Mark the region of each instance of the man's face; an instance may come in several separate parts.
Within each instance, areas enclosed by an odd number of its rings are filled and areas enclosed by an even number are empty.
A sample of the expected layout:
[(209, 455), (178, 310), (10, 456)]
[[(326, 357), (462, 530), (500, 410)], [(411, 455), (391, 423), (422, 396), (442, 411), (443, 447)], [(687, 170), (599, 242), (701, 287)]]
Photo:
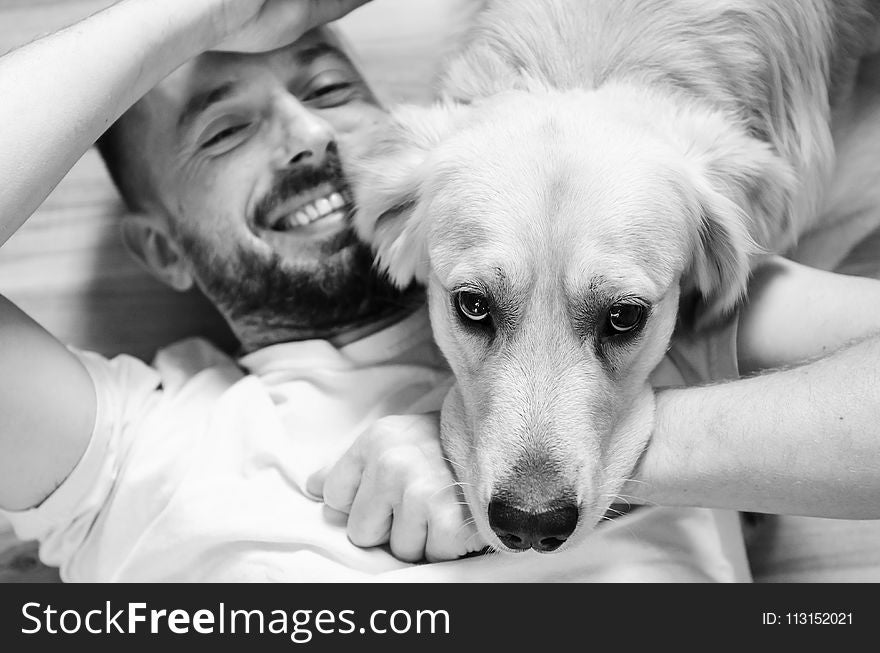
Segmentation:
[(383, 124), (385, 115), (356, 69), (325, 32), (315, 31), (288, 48), (262, 55), (207, 53), (175, 72), (148, 95), (145, 147), (159, 199), (176, 241), (182, 245), (198, 285), (252, 347), (292, 338), (329, 337), (400, 308), (401, 296), (373, 273), (370, 250), (355, 239), (350, 223), (351, 197), (339, 155)]

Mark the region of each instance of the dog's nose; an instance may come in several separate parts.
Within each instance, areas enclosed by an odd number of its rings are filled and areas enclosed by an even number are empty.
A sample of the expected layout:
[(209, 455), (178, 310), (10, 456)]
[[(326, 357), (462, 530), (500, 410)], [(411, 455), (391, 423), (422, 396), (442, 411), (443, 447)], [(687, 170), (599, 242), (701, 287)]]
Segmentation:
[(489, 502), (488, 513), (490, 526), (502, 542), (511, 549), (522, 550), (532, 548), (540, 552), (550, 552), (555, 550), (568, 539), (577, 527), (578, 517), (578, 506), (572, 501), (566, 500), (552, 504), (552, 508), (538, 512), (534, 512), (523, 510), (513, 505), (503, 497), (495, 497)]

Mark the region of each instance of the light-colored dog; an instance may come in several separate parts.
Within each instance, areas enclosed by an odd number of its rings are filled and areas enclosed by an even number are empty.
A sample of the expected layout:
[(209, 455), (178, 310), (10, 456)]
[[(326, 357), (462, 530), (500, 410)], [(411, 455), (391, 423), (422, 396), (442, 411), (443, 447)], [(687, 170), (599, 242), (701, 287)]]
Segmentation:
[(450, 62), (437, 106), (396, 110), (389, 131), (360, 163), (355, 174), (359, 233), (375, 246), (380, 264), (402, 286), (415, 279), (427, 284), (432, 327), (458, 381), (443, 408), (443, 439), (479, 528), (499, 549), (553, 551), (587, 533), (602, 518), (645, 447), (652, 428), (653, 396), (647, 378), (666, 352), (675, 328), (682, 325), (681, 302), (696, 297), (702, 302), (698, 322), (712, 322), (733, 310), (742, 295), (757, 254), (786, 251), (817, 223), (835, 164), (834, 133), (841, 119), (851, 125), (859, 59), (877, 49), (879, 3), (851, 0), (499, 0), (489, 3), (461, 52)]

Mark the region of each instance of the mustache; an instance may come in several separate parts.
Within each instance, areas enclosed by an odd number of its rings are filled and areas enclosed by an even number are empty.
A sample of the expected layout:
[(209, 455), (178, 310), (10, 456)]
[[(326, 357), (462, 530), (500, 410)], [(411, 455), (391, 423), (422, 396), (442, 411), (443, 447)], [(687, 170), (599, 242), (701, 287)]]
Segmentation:
[(256, 205), (253, 212), (253, 223), (258, 225), (265, 224), (270, 214), (278, 207), (293, 197), (307, 190), (324, 183), (332, 183), (347, 202), (351, 202), (350, 193), (336, 143), (329, 143), (323, 162), (319, 167), (309, 166), (302, 166), (286, 169), (277, 173), (271, 188), (266, 194)]

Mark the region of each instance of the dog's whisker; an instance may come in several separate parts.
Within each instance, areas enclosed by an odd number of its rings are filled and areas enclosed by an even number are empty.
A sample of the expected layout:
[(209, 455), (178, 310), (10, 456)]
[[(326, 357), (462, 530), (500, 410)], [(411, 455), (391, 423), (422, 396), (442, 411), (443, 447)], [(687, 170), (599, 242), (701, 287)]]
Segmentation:
[(459, 527), (456, 532), (456, 534), (467, 528), (472, 526), (475, 527), (475, 533), (476, 531), (476, 522), (473, 518), (469, 518), (464, 521)]
[[(465, 530), (471, 525), (466, 521), (460, 525), (456, 530), (453, 537), (456, 538)], [(467, 538), (470, 539), (471, 535)], [(464, 541), (467, 542), (467, 540)]]
[(633, 483), (645, 485), (650, 485), (650, 483), (649, 482), (637, 479), (628, 479), (627, 478), (626, 483)]
[[(435, 497), (439, 494), (447, 490), (461, 487), (459, 483), (453, 481), (453, 482), (439, 488), (431, 494), (431, 498)], [(460, 501), (456, 503), (461, 503)]]
[(600, 497), (606, 498), (606, 497), (611, 499), (612, 504), (622, 502), (626, 504), (627, 508), (631, 508), (632, 506), (631, 502), (626, 499), (623, 495), (615, 494), (604, 494)]
[[(630, 507), (634, 505), (656, 506), (660, 505), (653, 501), (648, 501), (641, 498), (635, 497), (631, 495), (617, 495), (620, 500), (625, 503)], [(632, 499), (632, 502), (627, 499)]]
[(637, 501), (629, 501), (634, 497), (628, 497), (625, 495), (621, 495), (619, 500), (626, 504), (628, 508), (632, 508), (639, 505), (656, 505), (651, 502), (647, 502), (639, 500)]
[[(465, 541), (465, 547), (469, 550), (471, 547), (471, 541), (479, 537), (479, 533), (475, 532)], [(482, 548), (486, 554), (492, 552), (492, 550), (485, 547)]]

